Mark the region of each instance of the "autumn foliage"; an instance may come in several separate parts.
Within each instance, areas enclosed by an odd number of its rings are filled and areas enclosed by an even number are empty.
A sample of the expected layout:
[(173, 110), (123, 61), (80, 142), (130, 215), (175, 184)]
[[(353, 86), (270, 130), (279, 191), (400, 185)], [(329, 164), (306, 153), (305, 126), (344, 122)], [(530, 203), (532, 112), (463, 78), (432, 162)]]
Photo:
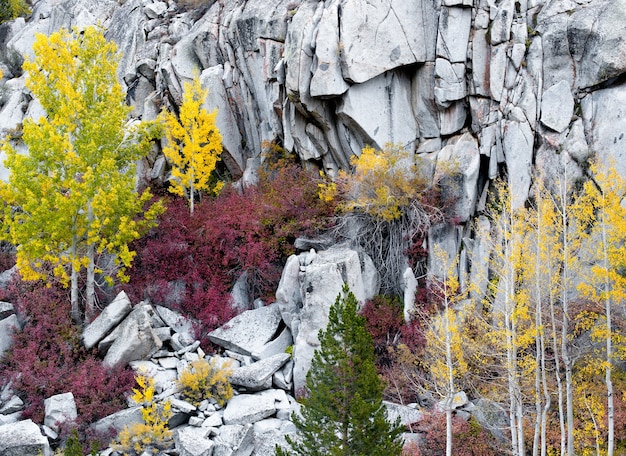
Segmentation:
[(165, 111), (161, 114), (161, 121), (165, 132), (166, 144), (163, 149), (164, 154), (172, 166), (172, 176), (170, 191), (175, 194), (186, 197), (190, 203), (190, 213), (194, 212), (196, 192), (205, 191), (217, 194), (224, 184), (219, 181), (213, 182), (211, 178), (222, 151), (222, 138), (216, 123), (217, 109), (210, 113), (203, 107), (208, 91), (202, 88), (199, 78), (195, 77), (192, 83), (185, 83), (182, 103), (177, 117), (173, 112)]
[(316, 234), (326, 222), (330, 207), (317, 197), (318, 178), (314, 173), (304, 170), (295, 162), (288, 160), (279, 166), (266, 166), (257, 185), (239, 192), (233, 188), (225, 188), (218, 197), (203, 199), (191, 215), (183, 200), (170, 198), (167, 203), (168, 209), (160, 218), (159, 226), (135, 244), (138, 255), (127, 292), (136, 299), (151, 298), (153, 302), (163, 303), (177, 308), (201, 321), (200, 336), (230, 319), (233, 315), (229, 292), (240, 275), (246, 272), (248, 288), (251, 298), (271, 298), (277, 286), (285, 259), (295, 251), (293, 244), (297, 236)]
[(89, 424), (107, 415), (126, 407), (125, 396), (133, 384), (133, 376), (130, 370), (117, 368), (112, 370), (104, 367), (96, 353), (84, 349), (80, 341), (81, 329), (69, 320), (70, 306), (67, 292), (59, 287), (47, 287), (39, 282), (29, 283), (15, 282), (1, 298), (13, 302), (25, 322), (23, 330), (15, 334), (13, 348), (2, 361), (0, 368), (0, 385), (10, 382), (14, 391), (18, 393), (26, 405), (22, 418), (31, 418), (36, 422), (43, 422), (44, 412), (43, 400), (53, 395), (73, 391), (79, 417), (74, 425), (82, 430)]

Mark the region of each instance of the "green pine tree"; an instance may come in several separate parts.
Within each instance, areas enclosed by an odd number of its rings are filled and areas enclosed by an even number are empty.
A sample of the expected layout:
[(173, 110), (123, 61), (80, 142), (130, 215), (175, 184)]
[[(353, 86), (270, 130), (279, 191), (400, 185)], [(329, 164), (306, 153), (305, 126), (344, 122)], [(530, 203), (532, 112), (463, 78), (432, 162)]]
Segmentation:
[(387, 421), (387, 412), (382, 403), (383, 385), (376, 371), (373, 341), (365, 326), (365, 318), (357, 313), (357, 300), (345, 285), (343, 293), (338, 296), (329, 313), (329, 321), (326, 331), (321, 330), (319, 334), (321, 345), (314, 355), (311, 368), (307, 376), (306, 387), (307, 396), (302, 401), (302, 416), (293, 415), (293, 420), (298, 432), (295, 438), (286, 437), (291, 449), (287, 450), (277, 447), (275, 452), (279, 456), (295, 455), (302, 456), (347, 456), (352, 455), (387, 456), (400, 455), (402, 450), (402, 426), (397, 422), (392, 424)]

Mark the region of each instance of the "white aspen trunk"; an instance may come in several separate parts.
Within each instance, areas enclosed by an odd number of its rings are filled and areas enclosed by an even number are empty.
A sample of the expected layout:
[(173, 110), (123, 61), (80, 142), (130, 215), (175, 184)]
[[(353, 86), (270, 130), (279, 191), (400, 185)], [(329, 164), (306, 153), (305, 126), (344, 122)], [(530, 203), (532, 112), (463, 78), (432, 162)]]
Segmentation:
[(74, 234), (72, 240), (72, 245), (70, 248), (70, 257), (72, 261), (71, 267), (70, 284), (71, 317), (77, 325), (82, 325), (82, 317), (79, 300), (78, 278), (79, 272), (75, 267), (74, 261), (77, 255), (77, 239), (76, 230), (74, 230)]
[(190, 186), (190, 214), (193, 215), (194, 211), (195, 192), (194, 191), (194, 180), (193, 169), (189, 171), (192, 173), (192, 174)]
[[(88, 261), (86, 283), (86, 304), (85, 312), (86, 320), (89, 321), (95, 317), (96, 309), (95, 284), (95, 247), (94, 243), (88, 240), (89, 243), (87, 253)], [(89, 230), (94, 219), (93, 209), (90, 202), (88, 205), (88, 212), (87, 216), (88, 226), (88, 230)]]
[(448, 394), (446, 410), (446, 456), (452, 456), (452, 448), (453, 444), (452, 439), (452, 404), (455, 387), (454, 382), (454, 369), (452, 355), (451, 326), (449, 310), (449, 305), (447, 285), (444, 281), (444, 304), (445, 319), (444, 317), (445, 331), (446, 360), (448, 375)]
[(604, 280), (606, 329), (607, 333), (606, 340), (606, 357), (605, 380), (607, 391), (607, 426), (608, 430), (607, 441), (607, 456), (613, 456), (614, 452), (614, 410), (613, 395), (612, 372), (612, 309), (610, 293), (610, 285), (608, 275), (609, 265), (606, 226), (606, 221), (603, 214), (602, 224), (603, 260)]

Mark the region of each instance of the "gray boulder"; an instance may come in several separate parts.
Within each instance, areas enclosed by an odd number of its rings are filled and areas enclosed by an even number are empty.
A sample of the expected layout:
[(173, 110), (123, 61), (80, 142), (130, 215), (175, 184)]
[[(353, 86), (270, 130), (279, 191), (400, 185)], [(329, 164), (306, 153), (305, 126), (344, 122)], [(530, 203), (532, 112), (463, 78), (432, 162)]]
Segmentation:
[(107, 366), (112, 367), (118, 365), (126, 365), (131, 361), (143, 359), (147, 358), (161, 348), (162, 344), (161, 340), (155, 335), (150, 324), (151, 320), (148, 310), (149, 306), (145, 305), (136, 307), (119, 326), (119, 332), (113, 343), (108, 350), (103, 362)]
[(208, 434), (209, 430), (207, 428), (189, 427), (185, 427), (176, 431), (174, 439), (175, 439), (175, 446), (178, 451), (180, 456), (211, 456), (213, 452), (214, 443), (208, 439)]
[(4, 353), (10, 349), (13, 343), (13, 335), (15, 332), (20, 330), (20, 325), (17, 317), (15, 314), (11, 314), (11, 315), (7, 317), (0, 321), (0, 359), (4, 354)]
[(60, 426), (67, 422), (72, 422), (78, 417), (75, 400), (72, 392), (65, 393), (52, 396), (44, 400), (45, 411), (44, 424), (56, 432), (59, 432)]
[(280, 310), (277, 304), (273, 304), (268, 306), (257, 309), (246, 311), (235, 317), (225, 325), (213, 331), (209, 334), (209, 338), (213, 343), (242, 354), (246, 355), (250, 355), (255, 352), (259, 352), (267, 343), (273, 339), (279, 327), (281, 321)]
[(542, 97), (541, 106), (541, 122), (546, 126), (559, 133), (563, 132), (569, 125), (572, 117), (574, 106), (574, 101), (569, 84), (565, 81), (561, 81), (545, 90)]
[(0, 426), (0, 455), (5, 456), (51, 456), (52, 452), (47, 438), (43, 436), (39, 428), (30, 418), (29, 420), (21, 421)]
[(268, 389), (272, 386), (272, 376), (292, 357), (286, 353), (280, 353), (273, 356), (261, 360), (247, 366), (243, 366), (235, 369), (230, 377), (230, 382), (234, 385), (244, 387), (248, 390), (253, 391)]
[(123, 290), (117, 296), (108, 306), (106, 306), (99, 316), (84, 329), (82, 337), (83, 343), (87, 349), (91, 349), (127, 316), (132, 311), (131, 302), (126, 294)]
[(350, 249), (335, 248), (315, 254), (309, 264), (303, 267), (303, 277), (300, 282), (304, 292), (303, 307), (299, 315), (299, 323), (293, 351), (294, 361), (294, 388), (298, 390), (304, 386), (306, 377), (314, 352), (319, 346), (318, 334), (320, 329), (325, 329), (328, 322), (328, 311), (342, 291), (343, 285), (347, 284), (361, 304), (372, 296), (366, 296), (364, 287), (360, 260), (357, 252)]
[(226, 425), (236, 424), (241, 425), (253, 423), (276, 414), (276, 402), (281, 399), (280, 394), (285, 395), (285, 392), (281, 390), (266, 390), (255, 394), (242, 394), (232, 397), (228, 402), (224, 410), (223, 420)]
[(214, 440), (215, 446), (213, 456), (249, 456), (254, 452), (255, 433), (252, 424), (247, 424), (243, 425), (227, 425), (223, 426), (219, 429), (219, 433)]

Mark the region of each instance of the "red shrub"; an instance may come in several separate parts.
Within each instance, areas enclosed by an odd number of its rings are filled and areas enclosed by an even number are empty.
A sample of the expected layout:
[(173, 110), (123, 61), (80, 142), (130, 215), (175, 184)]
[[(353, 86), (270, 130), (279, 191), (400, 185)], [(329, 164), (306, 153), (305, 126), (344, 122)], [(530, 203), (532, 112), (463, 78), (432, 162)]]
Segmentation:
[[(471, 418), (467, 421), (453, 414), (452, 424), (453, 428), (453, 453), (456, 456), (490, 456), (494, 454), (502, 454), (498, 450), (497, 443), (494, 437), (479, 424), (475, 419)], [(420, 422), (420, 428), (425, 429), (426, 433), (425, 437), (419, 447), (419, 456), (438, 456), (445, 454), (446, 446), (446, 420), (445, 413), (439, 412), (427, 414)]]
[(67, 291), (54, 286), (48, 287), (39, 283), (16, 283), (11, 293), (18, 298), (14, 303), (25, 322), (23, 330), (15, 334), (13, 348), (0, 363), (0, 385), (12, 381), (13, 390), (17, 392), (25, 402), (24, 418), (30, 418), (39, 423), (43, 422), (44, 413), (43, 400), (50, 396), (71, 391), (74, 395), (78, 411), (77, 425), (81, 430), (86, 425), (126, 406), (124, 395), (132, 389), (133, 377), (131, 370), (106, 369), (94, 353), (86, 351), (80, 343), (80, 329), (71, 322), (69, 297)]
[(167, 198), (168, 209), (160, 218), (159, 225), (149, 235), (135, 243), (137, 254), (131, 274), (131, 280), (126, 289), (133, 299), (151, 298), (153, 302), (166, 304), (177, 308), (201, 321), (200, 336), (222, 324), (233, 316), (229, 292), (237, 278), (243, 273), (247, 272), (249, 292), (252, 298), (269, 298), (276, 289), (286, 257), (294, 251), (293, 242), (297, 236), (313, 234), (322, 227), (331, 209), (317, 197), (317, 177), (292, 163), (262, 172), (258, 185), (240, 193), (229, 187), (216, 198), (206, 198), (196, 206), (193, 216), (189, 212), (186, 201), (179, 198)]

